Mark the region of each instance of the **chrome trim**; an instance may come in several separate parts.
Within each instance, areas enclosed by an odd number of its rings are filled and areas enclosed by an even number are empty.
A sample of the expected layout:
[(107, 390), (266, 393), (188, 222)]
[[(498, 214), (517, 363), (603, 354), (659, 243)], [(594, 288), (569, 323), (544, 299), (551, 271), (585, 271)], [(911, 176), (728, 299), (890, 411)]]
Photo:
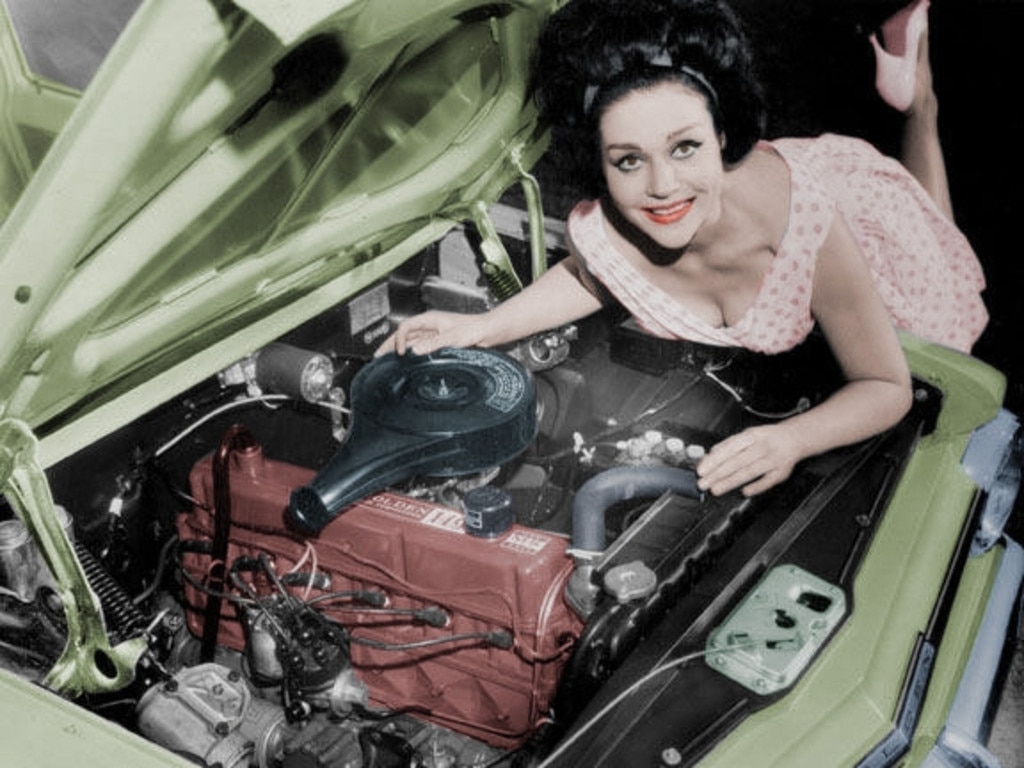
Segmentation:
[(1021, 480), (1021, 467), (1024, 462), (1024, 437), (1017, 416), (1003, 408), (991, 421), (975, 430), (971, 437), (961, 461), (964, 471), (987, 493), (972, 544), (971, 556), (975, 557), (985, 553), (999, 541), (1014, 507)]
[(984, 747), (991, 723), (985, 718), (989, 703), (999, 686), (1000, 663), (1006, 640), (1020, 633), (1020, 620), (1024, 606), (1021, 589), (1024, 578), (1024, 548), (1007, 538), (1004, 553), (969, 660), (963, 671), (960, 684), (944, 728), (921, 768), (1000, 768), (1000, 761)]

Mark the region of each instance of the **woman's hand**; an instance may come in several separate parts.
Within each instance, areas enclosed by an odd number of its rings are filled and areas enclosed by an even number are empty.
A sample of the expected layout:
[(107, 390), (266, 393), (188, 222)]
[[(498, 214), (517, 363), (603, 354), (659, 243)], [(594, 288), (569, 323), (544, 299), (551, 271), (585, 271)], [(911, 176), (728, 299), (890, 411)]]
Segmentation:
[(748, 496), (760, 493), (788, 478), (797, 462), (810, 456), (866, 439), (895, 425), (911, 406), (911, 381), (907, 363), (886, 309), (875, 288), (871, 275), (857, 244), (841, 217), (836, 216), (817, 260), (811, 305), (812, 313), (820, 325), (844, 373), (847, 383), (816, 407), (775, 424), (749, 428), (717, 444), (698, 465), (698, 486), (717, 495), (739, 488)]
[(698, 487), (715, 495), (721, 495), (740, 487), (745, 496), (756, 495), (783, 481), (789, 477), (797, 463), (808, 455), (806, 448), (788, 424), (782, 423), (749, 428), (718, 443), (700, 462), (697, 467)]
[(570, 323), (601, 308), (600, 300), (588, 291), (570, 271), (564, 259), (553, 266), (521, 292), (482, 314), (464, 314), (434, 310), (411, 317), (401, 322), (395, 332), (384, 341), (376, 352), (378, 356), (389, 352), (427, 354), (444, 347), (497, 347), (529, 336), (536, 333)]
[(383, 341), (375, 353), (376, 357), (391, 351), (401, 355), (409, 351), (421, 355), (429, 354), (443, 347), (467, 347), (483, 345), (486, 315), (475, 315), (433, 310), (408, 318), (401, 322), (395, 331)]

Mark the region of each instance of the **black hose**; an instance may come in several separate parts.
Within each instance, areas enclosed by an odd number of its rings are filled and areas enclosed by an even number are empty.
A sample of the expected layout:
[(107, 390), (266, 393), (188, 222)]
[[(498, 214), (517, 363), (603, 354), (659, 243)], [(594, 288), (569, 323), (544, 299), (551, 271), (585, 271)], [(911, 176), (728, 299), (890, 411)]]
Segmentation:
[(213, 458), (214, 529), (208, 585), (209, 589), (205, 606), (203, 632), (201, 643), (200, 657), (203, 662), (213, 661), (217, 644), (222, 604), (221, 594), (224, 588), (227, 568), (226, 563), (231, 526), (230, 456), (235, 451), (256, 446), (255, 440), (245, 425), (235, 424), (226, 432)]
[(602, 552), (606, 546), (605, 512), (612, 504), (635, 498), (653, 497), (670, 490), (693, 499), (701, 499), (703, 495), (697, 486), (697, 479), (694, 471), (676, 467), (643, 465), (639, 466), (619, 466), (597, 474), (582, 485), (576, 493), (573, 503), (572, 546), (576, 549), (591, 552)]

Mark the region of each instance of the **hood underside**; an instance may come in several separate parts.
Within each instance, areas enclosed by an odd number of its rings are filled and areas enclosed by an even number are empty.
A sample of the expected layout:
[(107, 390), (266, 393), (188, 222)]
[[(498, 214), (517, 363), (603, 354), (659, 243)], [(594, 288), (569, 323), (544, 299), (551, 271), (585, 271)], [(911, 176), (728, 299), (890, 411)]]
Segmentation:
[(348, 0), (290, 3), (181, 1), (145, 3), (138, 9), (0, 230), (0, 313), (6, 318), (0, 339), (0, 414), (26, 421), (42, 437), (63, 429), (60, 455), (140, 413), (375, 281), (455, 224), (477, 213), (524, 173), (543, 148), (526, 84), (530, 45), (551, 3), (544, 1), (486, 5), (460, 0), (426, 4), (410, 0), (373, 4)]

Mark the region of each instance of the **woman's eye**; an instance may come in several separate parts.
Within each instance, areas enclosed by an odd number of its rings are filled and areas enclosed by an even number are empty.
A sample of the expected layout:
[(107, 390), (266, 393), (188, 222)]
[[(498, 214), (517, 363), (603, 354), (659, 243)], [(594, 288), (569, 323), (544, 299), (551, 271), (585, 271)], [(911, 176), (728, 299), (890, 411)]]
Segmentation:
[(672, 156), (677, 159), (684, 159), (694, 155), (701, 145), (701, 142), (691, 140), (687, 140), (675, 145), (672, 151)]
[(636, 170), (642, 165), (642, 159), (637, 155), (626, 155), (613, 161), (613, 166), (621, 171), (627, 172)]

